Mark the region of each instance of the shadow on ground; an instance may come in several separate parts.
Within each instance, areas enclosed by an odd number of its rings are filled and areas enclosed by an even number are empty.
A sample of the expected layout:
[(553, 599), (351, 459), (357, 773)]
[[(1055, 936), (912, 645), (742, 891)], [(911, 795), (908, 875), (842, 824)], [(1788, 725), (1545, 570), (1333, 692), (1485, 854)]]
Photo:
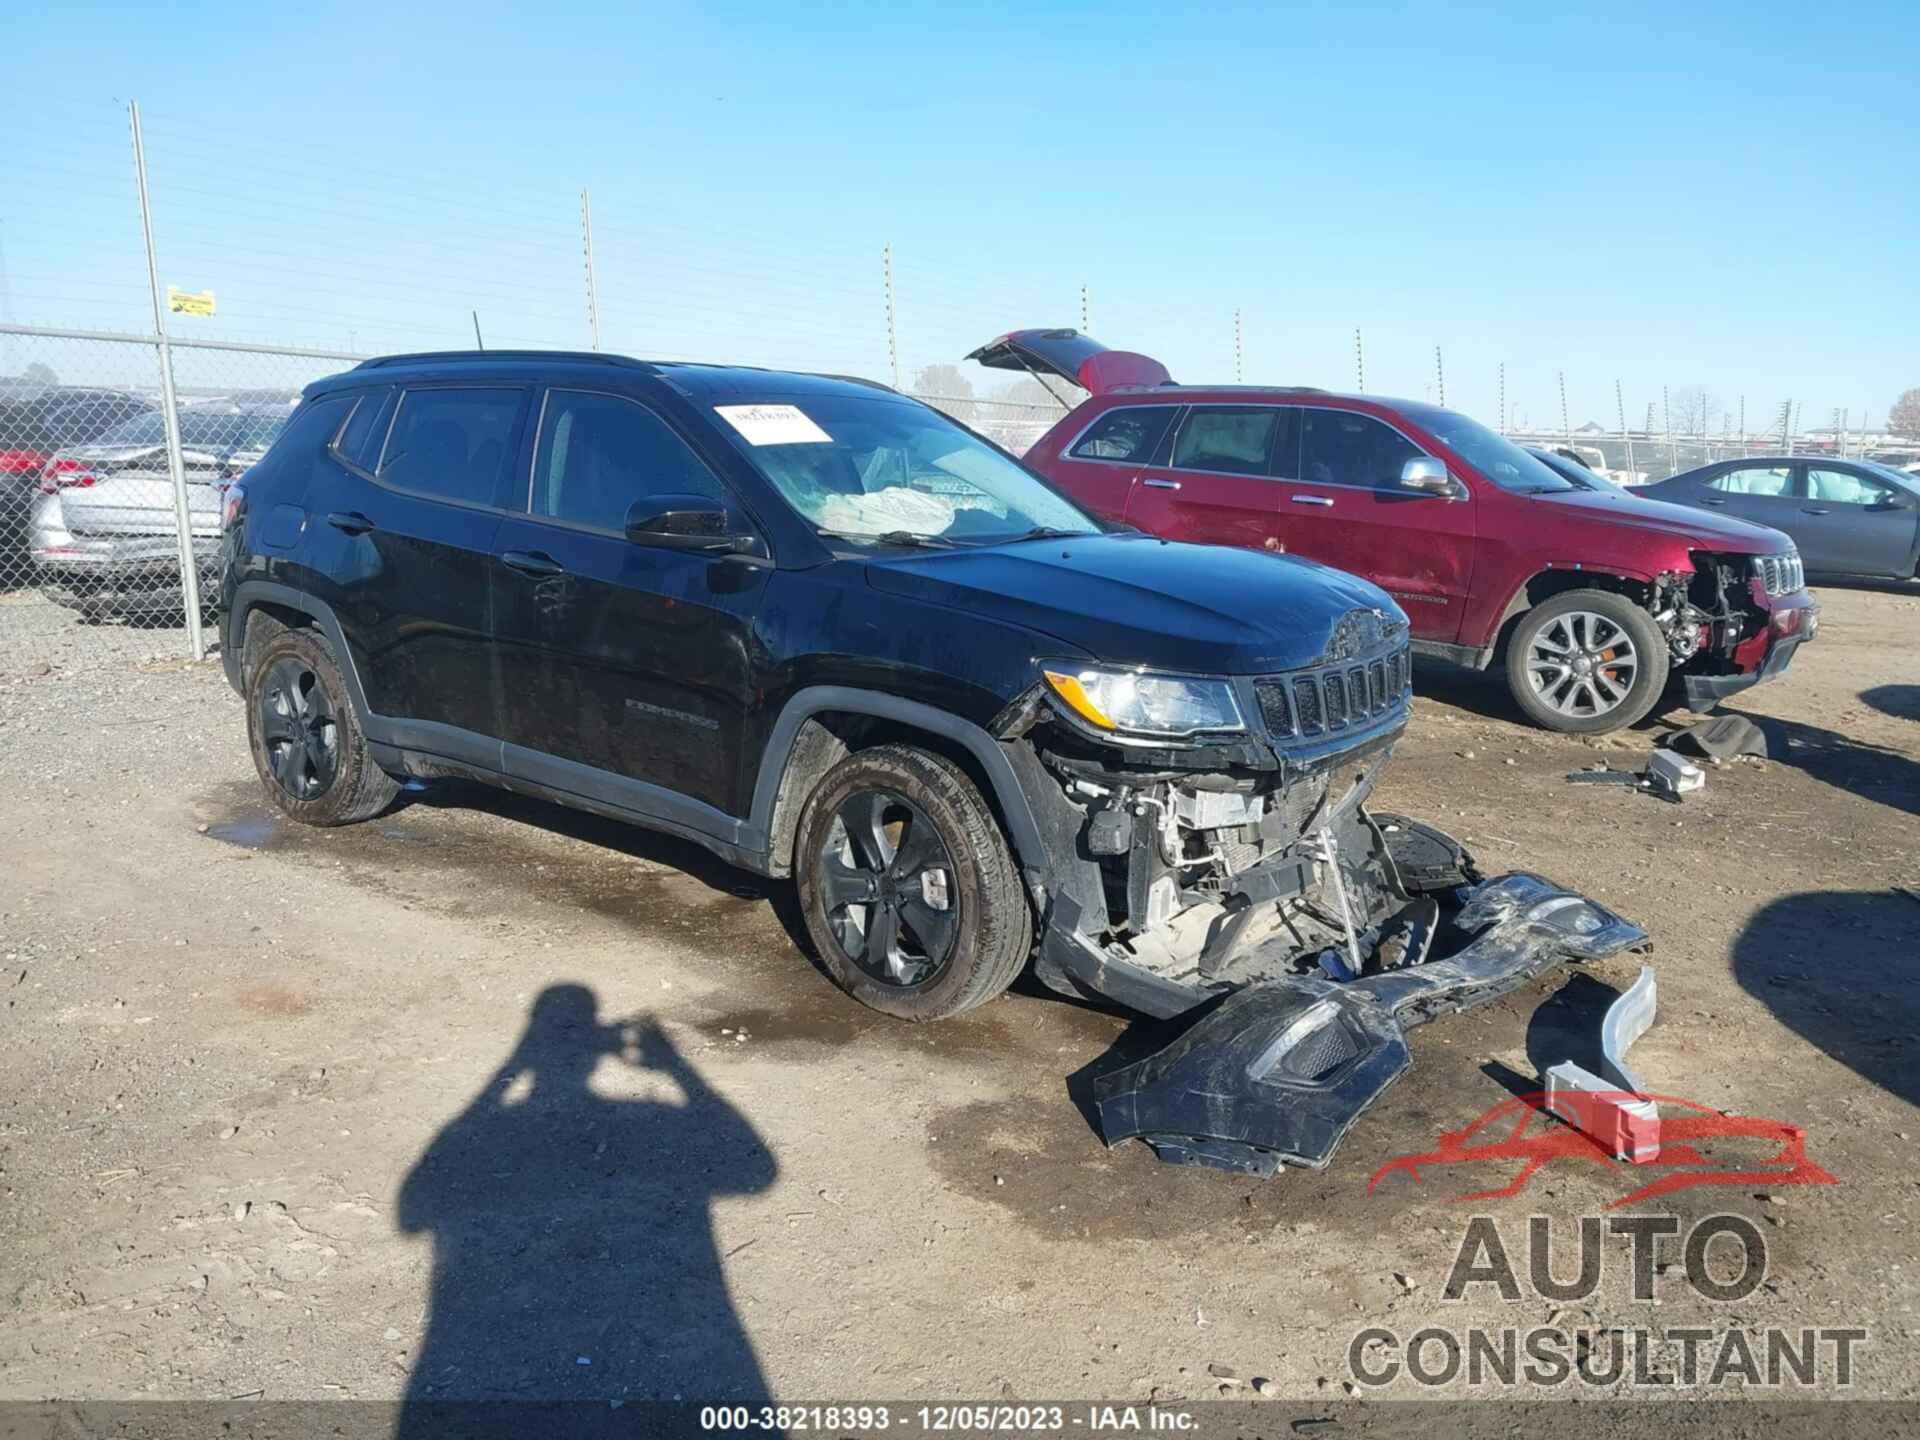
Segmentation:
[[(1482, 718), (1514, 724), (1529, 729), (1541, 729), (1515, 702), (1506, 684), (1504, 668), (1497, 664), (1485, 672), (1431, 658), (1416, 657), (1414, 667), (1414, 690), (1417, 697), (1442, 703)], [(1672, 717), (1687, 715), (1682, 697), (1673, 691), (1645, 717), (1626, 728), (1630, 733), (1650, 731)]]
[[(402, 1437), (440, 1433), (437, 1402), (488, 1399), (552, 1400), (696, 1397), (758, 1405), (769, 1395), (746, 1329), (732, 1305), (709, 1211), (715, 1198), (764, 1192), (776, 1178), (776, 1159), (748, 1121), (708, 1084), (651, 1020), (601, 1021), (591, 989), (563, 983), (539, 995), (513, 1051), (471, 1102), (438, 1133), (403, 1182), (396, 1205), (400, 1230), (432, 1240), (433, 1258), (430, 1311), (397, 1429)], [(679, 1093), (672, 1099), (609, 1099), (588, 1086), (596, 1067), (610, 1058)]]
[(1732, 962), (1735, 979), (1784, 1025), (1866, 1079), (1911, 1104), (1920, 1102), (1920, 978), (1914, 967), (1920, 952), (1920, 901), (1902, 891), (1860, 892), (1824, 891), (1795, 894), (1775, 900), (1757, 912), (1735, 941)]
[(1902, 684), (1889, 684), (1870, 688), (1860, 693), (1860, 699), (1875, 710), (1895, 718), (1920, 721), (1920, 685)]
[[(1795, 721), (1750, 716), (1767, 736), (1770, 759), (1794, 767), (1831, 786), (1909, 815), (1920, 815), (1920, 764), (1898, 749), (1854, 739), (1828, 728)], [(1881, 690), (1909, 690), (1915, 687), (1887, 686)], [(1897, 703), (1901, 697), (1894, 696), (1887, 703)]]

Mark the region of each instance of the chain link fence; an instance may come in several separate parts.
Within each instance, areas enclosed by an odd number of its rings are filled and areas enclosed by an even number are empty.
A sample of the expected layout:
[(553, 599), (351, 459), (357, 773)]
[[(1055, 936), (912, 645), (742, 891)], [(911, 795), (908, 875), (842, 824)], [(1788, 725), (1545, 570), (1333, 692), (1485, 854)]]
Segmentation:
[[(197, 624), (219, 592), (219, 536), (224, 491), (273, 443), (307, 383), (357, 360), (344, 353), (284, 350), (215, 342), (173, 342), (163, 350), (159, 337), (10, 326), (0, 332), (0, 569), (0, 677), (82, 667), (114, 651), (89, 641), (102, 626), (152, 631), (155, 653), (194, 654), (201, 645)], [(170, 359), (175, 406), (169, 417), (162, 366)]]

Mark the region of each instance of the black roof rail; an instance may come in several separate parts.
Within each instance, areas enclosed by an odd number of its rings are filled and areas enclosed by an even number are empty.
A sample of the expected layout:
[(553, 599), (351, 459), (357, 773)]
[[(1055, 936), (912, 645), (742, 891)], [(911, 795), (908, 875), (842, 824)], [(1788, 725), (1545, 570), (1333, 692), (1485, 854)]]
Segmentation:
[(420, 363), (472, 360), (557, 361), (607, 364), (652, 370), (656, 368), (653, 364), (628, 357), (597, 352), (582, 352), (562, 350), (520, 350), (461, 350), (407, 353), (374, 357), (360, 363), (355, 369), (361, 369)]

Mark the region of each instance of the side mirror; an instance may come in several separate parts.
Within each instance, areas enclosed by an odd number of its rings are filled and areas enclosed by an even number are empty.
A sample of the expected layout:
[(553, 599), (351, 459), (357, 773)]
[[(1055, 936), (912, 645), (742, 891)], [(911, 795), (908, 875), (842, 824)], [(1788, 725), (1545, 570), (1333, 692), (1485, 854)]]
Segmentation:
[(735, 520), (725, 507), (706, 497), (694, 495), (660, 495), (632, 504), (626, 517), (625, 534), (629, 541), (654, 547), (722, 554), (760, 554), (765, 550), (757, 536), (737, 529)]
[(1449, 497), (1456, 496), (1456, 488), (1443, 461), (1430, 457), (1423, 456), (1408, 459), (1403, 466), (1399, 479), (1400, 488), (1420, 493)]

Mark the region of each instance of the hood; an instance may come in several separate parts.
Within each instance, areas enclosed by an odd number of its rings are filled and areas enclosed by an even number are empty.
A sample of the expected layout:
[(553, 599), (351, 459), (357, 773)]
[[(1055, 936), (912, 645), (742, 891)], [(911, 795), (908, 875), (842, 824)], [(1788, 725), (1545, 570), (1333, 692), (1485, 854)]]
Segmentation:
[(1120, 389), (1149, 388), (1173, 383), (1167, 369), (1153, 358), (1133, 352), (1113, 350), (1070, 328), (1020, 330), (1003, 335), (969, 353), (966, 358), (989, 368), (1051, 373), (1097, 396)]
[(1098, 661), (1186, 673), (1245, 675), (1290, 670), (1314, 663), (1327, 651), (1339, 620), (1353, 610), (1376, 610), (1403, 626), (1406, 617), (1386, 593), (1367, 581), (1301, 558), (1233, 548), (1181, 544), (1138, 535), (1095, 535), (939, 552), (918, 552), (867, 564), (868, 584), (881, 593), (926, 601), (1026, 628)]
[(1711, 514), (1686, 506), (1599, 491), (1552, 492), (1526, 498), (1579, 514), (1594, 521), (1686, 540), (1705, 550), (1755, 554), (1781, 553), (1793, 548), (1793, 540), (1781, 531), (1733, 517)]

